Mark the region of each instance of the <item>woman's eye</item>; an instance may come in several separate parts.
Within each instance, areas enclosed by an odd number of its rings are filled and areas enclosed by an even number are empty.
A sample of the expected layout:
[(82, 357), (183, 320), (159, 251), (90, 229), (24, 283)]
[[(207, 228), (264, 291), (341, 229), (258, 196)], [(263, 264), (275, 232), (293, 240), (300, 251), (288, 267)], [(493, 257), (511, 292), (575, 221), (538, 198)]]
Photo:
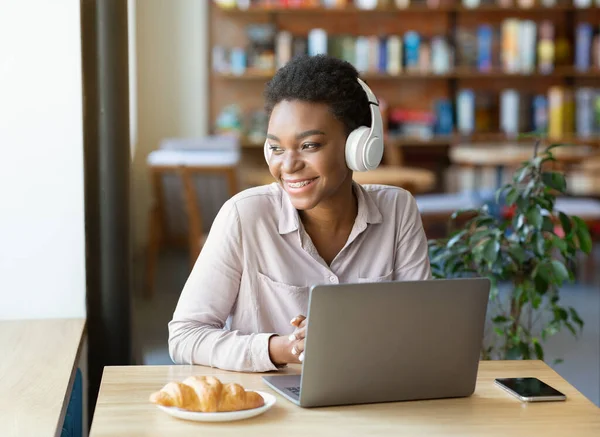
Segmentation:
[(321, 145), (317, 143), (304, 143), (303, 145), (303, 149), (315, 149), (319, 147)]
[(273, 153), (280, 153), (282, 152), (282, 148), (278, 146), (274, 145), (270, 145), (269, 148)]

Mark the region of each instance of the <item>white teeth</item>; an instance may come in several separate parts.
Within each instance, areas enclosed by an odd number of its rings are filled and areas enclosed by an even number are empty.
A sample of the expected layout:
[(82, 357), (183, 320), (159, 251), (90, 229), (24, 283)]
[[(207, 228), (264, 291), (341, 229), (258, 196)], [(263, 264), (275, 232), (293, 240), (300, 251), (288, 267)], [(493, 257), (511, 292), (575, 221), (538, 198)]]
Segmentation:
[(309, 181), (305, 181), (294, 183), (288, 182), (288, 186), (292, 188), (300, 188), (309, 184), (313, 180), (307, 180)]

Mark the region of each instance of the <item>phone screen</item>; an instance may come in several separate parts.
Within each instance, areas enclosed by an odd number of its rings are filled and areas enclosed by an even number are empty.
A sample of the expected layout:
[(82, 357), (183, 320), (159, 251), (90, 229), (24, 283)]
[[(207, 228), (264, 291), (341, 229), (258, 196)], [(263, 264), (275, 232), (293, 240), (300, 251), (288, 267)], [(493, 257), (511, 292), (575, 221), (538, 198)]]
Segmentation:
[(495, 379), (498, 383), (503, 385), (509, 389), (524, 397), (537, 397), (560, 396), (564, 396), (564, 394), (536, 378), (530, 377), (525, 378), (509, 378)]

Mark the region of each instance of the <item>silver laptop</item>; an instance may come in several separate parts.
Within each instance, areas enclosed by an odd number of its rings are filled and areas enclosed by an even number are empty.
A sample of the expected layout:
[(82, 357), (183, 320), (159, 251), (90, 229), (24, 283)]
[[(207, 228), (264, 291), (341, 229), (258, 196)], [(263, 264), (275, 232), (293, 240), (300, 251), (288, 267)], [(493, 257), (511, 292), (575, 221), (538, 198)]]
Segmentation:
[(301, 375), (271, 375), (262, 377), (268, 385), (291, 401), (302, 407), (314, 407), (471, 396), (474, 392), (480, 356), (490, 285), (487, 278), (471, 278), (418, 281), (328, 285), (313, 286), (310, 293), (304, 363)]

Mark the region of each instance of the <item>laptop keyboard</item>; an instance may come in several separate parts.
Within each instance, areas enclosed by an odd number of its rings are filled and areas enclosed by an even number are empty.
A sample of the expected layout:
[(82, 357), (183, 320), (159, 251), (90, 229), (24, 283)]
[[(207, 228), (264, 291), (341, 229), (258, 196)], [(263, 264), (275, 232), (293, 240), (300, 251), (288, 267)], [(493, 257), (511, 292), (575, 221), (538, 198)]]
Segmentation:
[(300, 387), (286, 387), (286, 389), (285, 390), (289, 392), (295, 396), (295, 397), (299, 398), (300, 394)]

